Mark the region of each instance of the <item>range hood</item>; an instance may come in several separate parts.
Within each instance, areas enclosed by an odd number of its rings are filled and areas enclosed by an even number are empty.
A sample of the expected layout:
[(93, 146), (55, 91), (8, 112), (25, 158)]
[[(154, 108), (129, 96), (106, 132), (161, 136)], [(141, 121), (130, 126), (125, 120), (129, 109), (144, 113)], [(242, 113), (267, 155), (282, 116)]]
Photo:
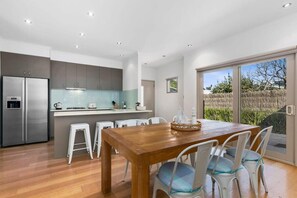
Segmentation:
[(76, 90), (85, 91), (86, 89), (87, 88), (83, 88), (71, 87), (67, 87), (64, 89), (69, 90)]

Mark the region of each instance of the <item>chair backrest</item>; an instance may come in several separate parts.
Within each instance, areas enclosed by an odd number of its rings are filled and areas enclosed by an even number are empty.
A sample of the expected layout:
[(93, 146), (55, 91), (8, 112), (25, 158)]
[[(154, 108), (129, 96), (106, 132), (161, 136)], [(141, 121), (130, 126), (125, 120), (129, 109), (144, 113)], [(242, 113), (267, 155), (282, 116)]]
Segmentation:
[(234, 134), (225, 140), (225, 141), (222, 146), (222, 148), (220, 151), (214, 167), (213, 170), (214, 172), (216, 169), (217, 164), (219, 161), (219, 159), (222, 155), (223, 150), (224, 152), (224, 148), (229, 141), (232, 140), (232, 141), (236, 139), (237, 138), (236, 148), (235, 155), (233, 162), (232, 172), (233, 171), (235, 171), (240, 167), (241, 163), (242, 160), (244, 156), (243, 157), (244, 150), (251, 134), (251, 132), (249, 131), (245, 131), (243, 132), (242, 132)]
[(167, 120), (161, 117), (152, 117), (148, 119), (149, 124), (153, 124), (166, 123), (167, 121)]
[[(209, 141), (200, 143), (192, 145), (183, 150), (178, 156), (175, 161), (175, 163), (172, 175), (169, 186), (168, 192), (171, 192), (171, 188), (173, 180), (175, 176), (176, 170), (181, 157), (187, 152), (192, 149), (195, 149), (195, 169), (195, 173), (194, 180), (192, 184), (192, 188), (193, 190), (198, 188), (204, 185), (206, 176), (207, 168), (209, 163), (217, 149), (218, 144), (218, 140), (211, 140)], [(215, 149), (211, 152), (213, 147), (215, 147)]]
[[(273, 128), (273, 126), (269, 126), (271, 127), (267, 127), (261, 130), (256, 136), (251, 144), (250, 149), (251, 151), (253, 147), (258, 138), (262, 138), (261, 142), (260, 143), (256, 149), (256, 150), (253, 151), (258, 152), (260, 148), (261, 150), (261, 157), (263, 157), (266, 151), (267, 145), (269, 141), (270, 136)], [(262, 134), (264, 134), (263, 138), (262, 136)], [(266, 134), (263, 133), (267, 132), (266, 133)]]

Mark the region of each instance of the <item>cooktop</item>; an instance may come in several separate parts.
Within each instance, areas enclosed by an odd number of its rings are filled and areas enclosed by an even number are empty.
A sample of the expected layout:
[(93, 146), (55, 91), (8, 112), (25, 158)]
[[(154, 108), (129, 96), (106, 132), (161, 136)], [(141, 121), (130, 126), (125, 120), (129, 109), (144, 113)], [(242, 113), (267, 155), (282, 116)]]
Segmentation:
[(65, 109), (87, 109), (84, 107), (68, 107)]

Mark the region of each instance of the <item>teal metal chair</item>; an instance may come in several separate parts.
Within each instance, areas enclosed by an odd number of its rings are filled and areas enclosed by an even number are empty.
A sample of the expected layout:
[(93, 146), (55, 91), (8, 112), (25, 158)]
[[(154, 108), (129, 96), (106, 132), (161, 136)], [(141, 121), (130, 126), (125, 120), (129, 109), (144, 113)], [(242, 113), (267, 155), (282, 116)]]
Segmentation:
[[(244, 156), (242, 160), (242, 164), (246, 169), (248, 172), (250, 180), (251, 185), (256, 197), (258, 197), (258, 174), (260, 170), (260, 176), (265, 189), (265, 192), (268, 193), (268, 190), (264, 176), (264, 164), (263, 157), (265, 153), (273, 127), (271, 126), (266, 128), (265, 128), (259, 132), (251, 144), (249, 149), (245, 149), (244, 152)], [(232, 147), (227, 149), (226, 148), (226, 153), (224, 155), (225, 157), (230, 159), (233, 160), (235, 156), (235, 154), (236, 148)], [(252, 150), (253, 147), (255, 143), (259, 138), (263, 138), (262, 139), (256, 150)]]
[[(217, 148), (218, 143), (217, 139), (209, 141), (192, 145), (183, 150), (178, 156), (175, 161), (167, 162), (162, 165), (159, 170), (155, 178), (153, 193), (153, 198), (155, 198), (157, 193), (159, 189), (163, 191), (170, 197), (176, 198), (177, 197), (204, 197), (204, 193), (203, 188), (205, 181), (207, 168), (208, 164), (211, 159)], [(190, 149), (197, 149), (195, 153), (195, 160), (194, 167), (190, 165), (183, 163), (179, 162), (181, 157), (187, 153)], [(214, 145), (216, 147), (211, 154), (211, 152)]]
[[(223, 143), (222, 148), (219, 153), (219, 155), (214, 155), (208, 166), (208, 169), (207, 174), (211, 176), (213, 184), (213, 190), (214, 192), (214, 187), (215, 181), (218, 185), (220, 196), (222, 198), (229, 198), (230, 196), (230, 191), (229, 187), (232, 181), (234, 180), (236, 181), (239, 192), (240, 197), (241, 197), (241, 193), (239, 184), (238, 180), (236, 176), (237, 171), (241, 169), (242, 168), (241, 163), (241, 161), (243, 157), (243, 152), (251, 133), (250, 131), (246, 131), (244, 132), (238, 133), (231, 136)], [(228, 142), (232, 140), (236, 140), (237, 138), (237, 143), (234, 157), (235, 156), (233, 161), (222, 156), (222, 152), (224, 152), (224, 148)]]

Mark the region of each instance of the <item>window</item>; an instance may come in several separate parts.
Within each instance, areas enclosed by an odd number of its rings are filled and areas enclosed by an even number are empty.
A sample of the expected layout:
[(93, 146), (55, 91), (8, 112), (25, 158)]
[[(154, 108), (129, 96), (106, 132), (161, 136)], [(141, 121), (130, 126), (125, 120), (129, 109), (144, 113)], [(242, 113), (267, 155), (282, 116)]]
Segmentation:
[(173, 78), (166, 79), (167, 85), (167, 93), (177, 93), (178, 91), (178, 79), (177, 77), (173, 77)]

